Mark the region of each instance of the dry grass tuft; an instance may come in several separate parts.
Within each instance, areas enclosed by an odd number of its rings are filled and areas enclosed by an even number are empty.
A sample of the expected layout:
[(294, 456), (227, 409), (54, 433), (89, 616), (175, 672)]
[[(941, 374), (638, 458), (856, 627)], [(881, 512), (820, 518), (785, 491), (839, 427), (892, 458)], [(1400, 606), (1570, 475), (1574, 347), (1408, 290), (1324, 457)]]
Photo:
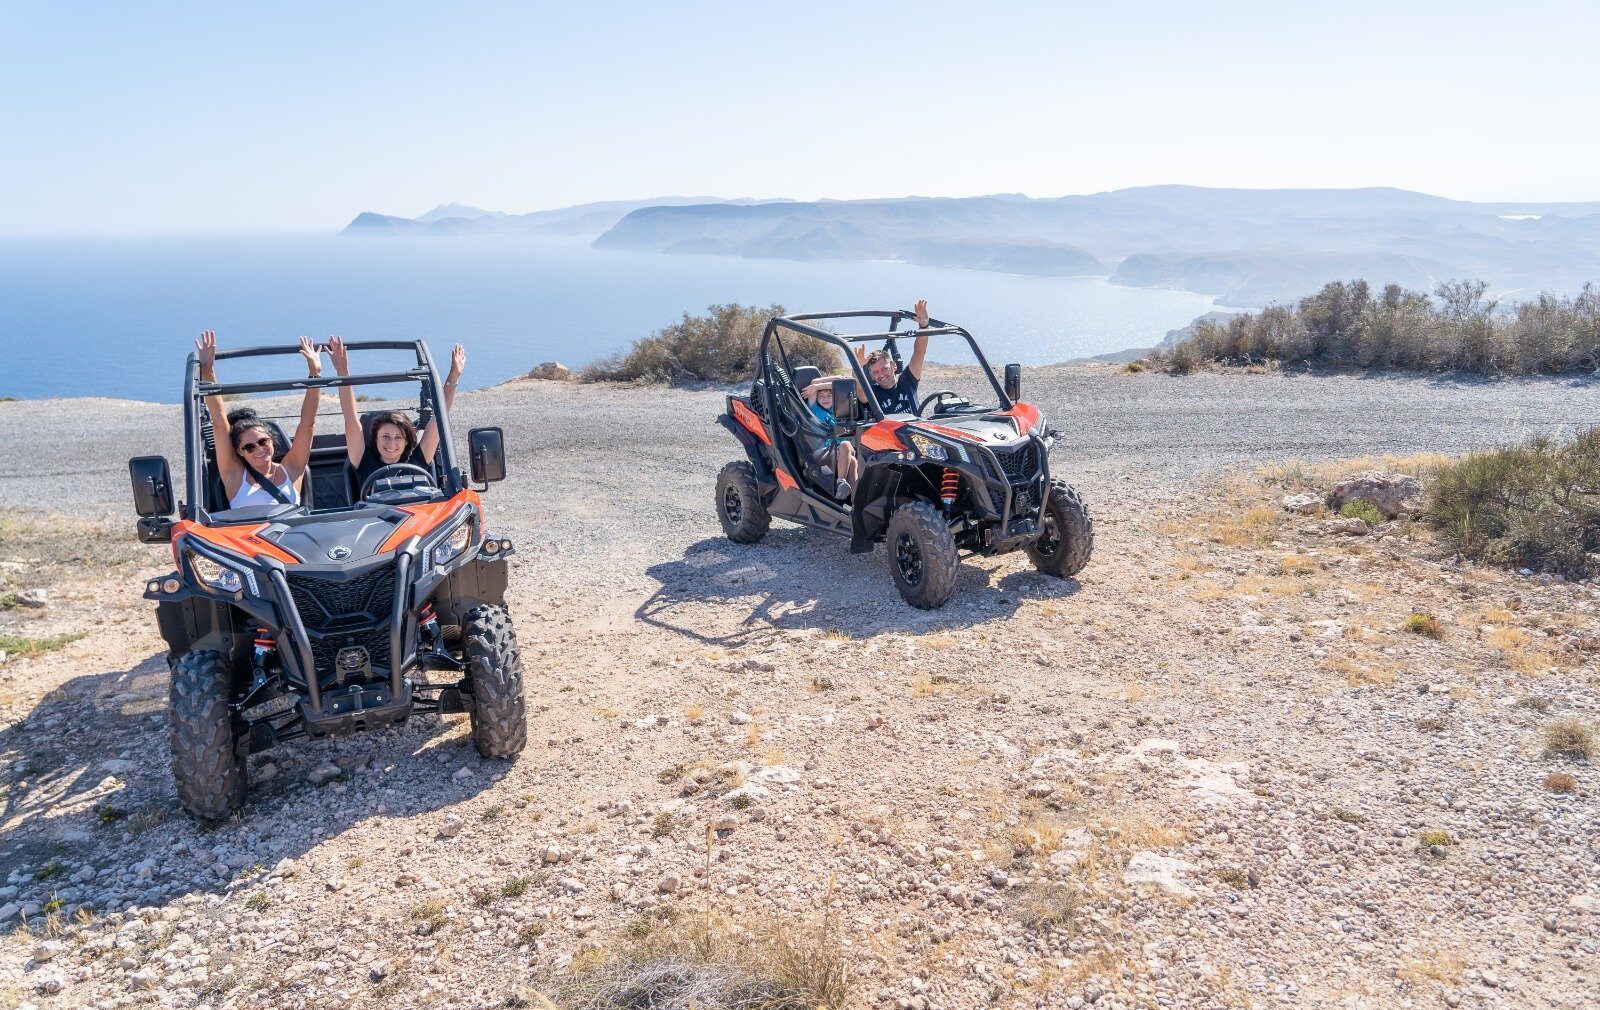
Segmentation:
[(1289, 460), (1257, 468), (1256, 475), (1263, 484), (1296, 493), (1319, 492), (1349, 475), (1358, 471), (1371, 470), (1420, 476), (1451, 461), (1450, 457), (1437, 454), (1416, 454), (1405, 456), (1372, 456), (1313, 463), (1300, 460)]
[(1019, 889), (1006, 903), (1007, 908), (1025, 928), (1036, 931), (1044, 931), (1071, 926), (1078, 918), (1085, 905), (1085, 895), (1079, 887), (1063, 883), (1034, 883)]
[(555, 1007), (589, 1010), (679, 1010), (723, 1008), (742, 1010), (842, 1010), (851, 1000), (855, 985), (852, 960), (830, 914), (815, 924), (796, 923), (775, 918), (731, 918), (711, 911), (667, 921), (637, 919), (616, 945), (575, 963), (569, 971), (546, 981), (546, 992)]
[(1286, 576), (1301, 576), (1313, 574), (1318, 571), (1319, 565), (1314, 558), (1301, 554), (1291, 554), (1283, 557), (1279, 563), (1280, 570)]
[(1443, 623), (1433, 616), (1419, 613), (1412, 613), (1403, 621), (1401, 626), (1403, 631), (1428, 637), (1438, 640), (1443, 639), (1445, 635), (1445, 629)]
[(1371, 658), (1359, 659), (1352, 657), (1334, 657), (1324, 661), (1321, 665), (1323, 669), (1341, 675), (1346, 684), (1352, 687), (1385, 687), (1394, 685), (1396, 674), (1392, 667), (1372, 662)]
[(1489, 631), (1485, 637), (1486, 643), (1499, 654), (1500, 661), (1509, 669), (1524, 674), (1538, 673), (1555, 665), (1556, 659), (1553, 653), (1537, 645), (1528, 634), (1518, 629), (1497, 627)]
[(1591, 727), (1577, 719), (1565, 718), (1553, 721), (1545, 728), (1545, 739), (1544, 756), (1588, 760), (1595, 755), (1595, 734)]
[(1458, 954), (1445, 950), (1429, 950), (1402, 956), (1396, 972), (1397, 977), (1414, 985), (1432, 981), (1452, 985), (1460, 985), (1466, 968), (1466, 961)]

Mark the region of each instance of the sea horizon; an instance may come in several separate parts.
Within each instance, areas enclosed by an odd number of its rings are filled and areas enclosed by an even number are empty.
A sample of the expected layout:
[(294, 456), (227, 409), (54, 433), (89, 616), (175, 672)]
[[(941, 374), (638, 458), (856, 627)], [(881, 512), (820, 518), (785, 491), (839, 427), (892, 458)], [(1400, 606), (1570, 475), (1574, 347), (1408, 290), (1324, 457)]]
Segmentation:
[[(182, 362), (200, 329), (216, 329), (223, 347), (295, 342), (302, 333), (320, 342), (335, 333), (348, 339), (424, 339), (440, 360), (456, 340), (469, 348), (464, 390), (495, 385), (551, 359), (578, 369), (713, 303), (782, 304), (789, 312), (906, 307), (926, 296), (936, 316), (968, 327), (993, 363), (1054, 364), (1155, 344), (1168, 332), (1217, 307), (1209, 294), (1115, 285), (1107, 279), (1041, 277), (886, 261), (797, 261), (592, 249), (587, 238), (494, 236), (362, 239), (296, 232), (240, 234), (0, 238), (0, 338), (11, 350), (12, 367), (0, 380), (0, 396), (28, 399), (93, 396), (171, 403), (179, 399)], [(226, 378), (243, 379), (269, 375), (256, 363), (235, 363)]]

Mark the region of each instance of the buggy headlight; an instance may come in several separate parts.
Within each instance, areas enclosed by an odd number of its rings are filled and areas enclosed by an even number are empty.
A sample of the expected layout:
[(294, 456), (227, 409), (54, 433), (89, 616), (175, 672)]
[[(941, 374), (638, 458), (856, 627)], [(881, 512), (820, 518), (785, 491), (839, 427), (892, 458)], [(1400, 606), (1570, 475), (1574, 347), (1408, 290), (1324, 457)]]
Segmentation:
[(946, 461), (949, 457), (946, 447), (922, 434), (914, 433), (910, 435), (911, 446), (920, 454), (928, 459), (938, 462)]
[(432, 560), (435, 565), (444, 565), (463, 553), (471, 543), (473, 530), (473, 520), (469, 517), (462, 521), (433, 547)]
[(233, 594), (241, 591), (244, 581), (242, 572), (229, 566), (222, 564), (190, 550), (188, 557), (190, 569), (201, 582), (210, 589), (224, 593)]

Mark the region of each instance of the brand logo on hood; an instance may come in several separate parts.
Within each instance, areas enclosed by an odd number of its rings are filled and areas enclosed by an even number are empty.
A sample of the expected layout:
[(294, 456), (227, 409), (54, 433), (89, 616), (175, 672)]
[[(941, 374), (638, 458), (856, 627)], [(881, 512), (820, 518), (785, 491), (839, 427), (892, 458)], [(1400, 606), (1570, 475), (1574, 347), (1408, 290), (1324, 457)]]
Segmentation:
[(347, 559), (351, 554), (351, 549), (345, 546), (335, 546), (326, 552), (328, 558), (337, 561)]

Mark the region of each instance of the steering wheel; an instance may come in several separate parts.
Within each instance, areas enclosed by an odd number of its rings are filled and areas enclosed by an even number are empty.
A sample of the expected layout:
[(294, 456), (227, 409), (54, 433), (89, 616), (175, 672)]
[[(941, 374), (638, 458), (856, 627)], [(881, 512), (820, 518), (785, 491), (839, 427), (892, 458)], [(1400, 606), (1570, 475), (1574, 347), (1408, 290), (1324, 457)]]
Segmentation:
[(401, 463), (383, 465), (372, 472), (362, 484), (358, 498), (363, 501), (368, 497), (375, 483), (379, 480), (405, 473), (420, 477), (431, 487), (433, 483), (433, 475), (423, 468), (412, 464)]
[(931, 394), (923, 399), (916, 412), (919, 417), (922, 416), (929, 404), (946, 396), (953, 398), (960, 398), (958, 394), (952, 390), (944, 389)]

